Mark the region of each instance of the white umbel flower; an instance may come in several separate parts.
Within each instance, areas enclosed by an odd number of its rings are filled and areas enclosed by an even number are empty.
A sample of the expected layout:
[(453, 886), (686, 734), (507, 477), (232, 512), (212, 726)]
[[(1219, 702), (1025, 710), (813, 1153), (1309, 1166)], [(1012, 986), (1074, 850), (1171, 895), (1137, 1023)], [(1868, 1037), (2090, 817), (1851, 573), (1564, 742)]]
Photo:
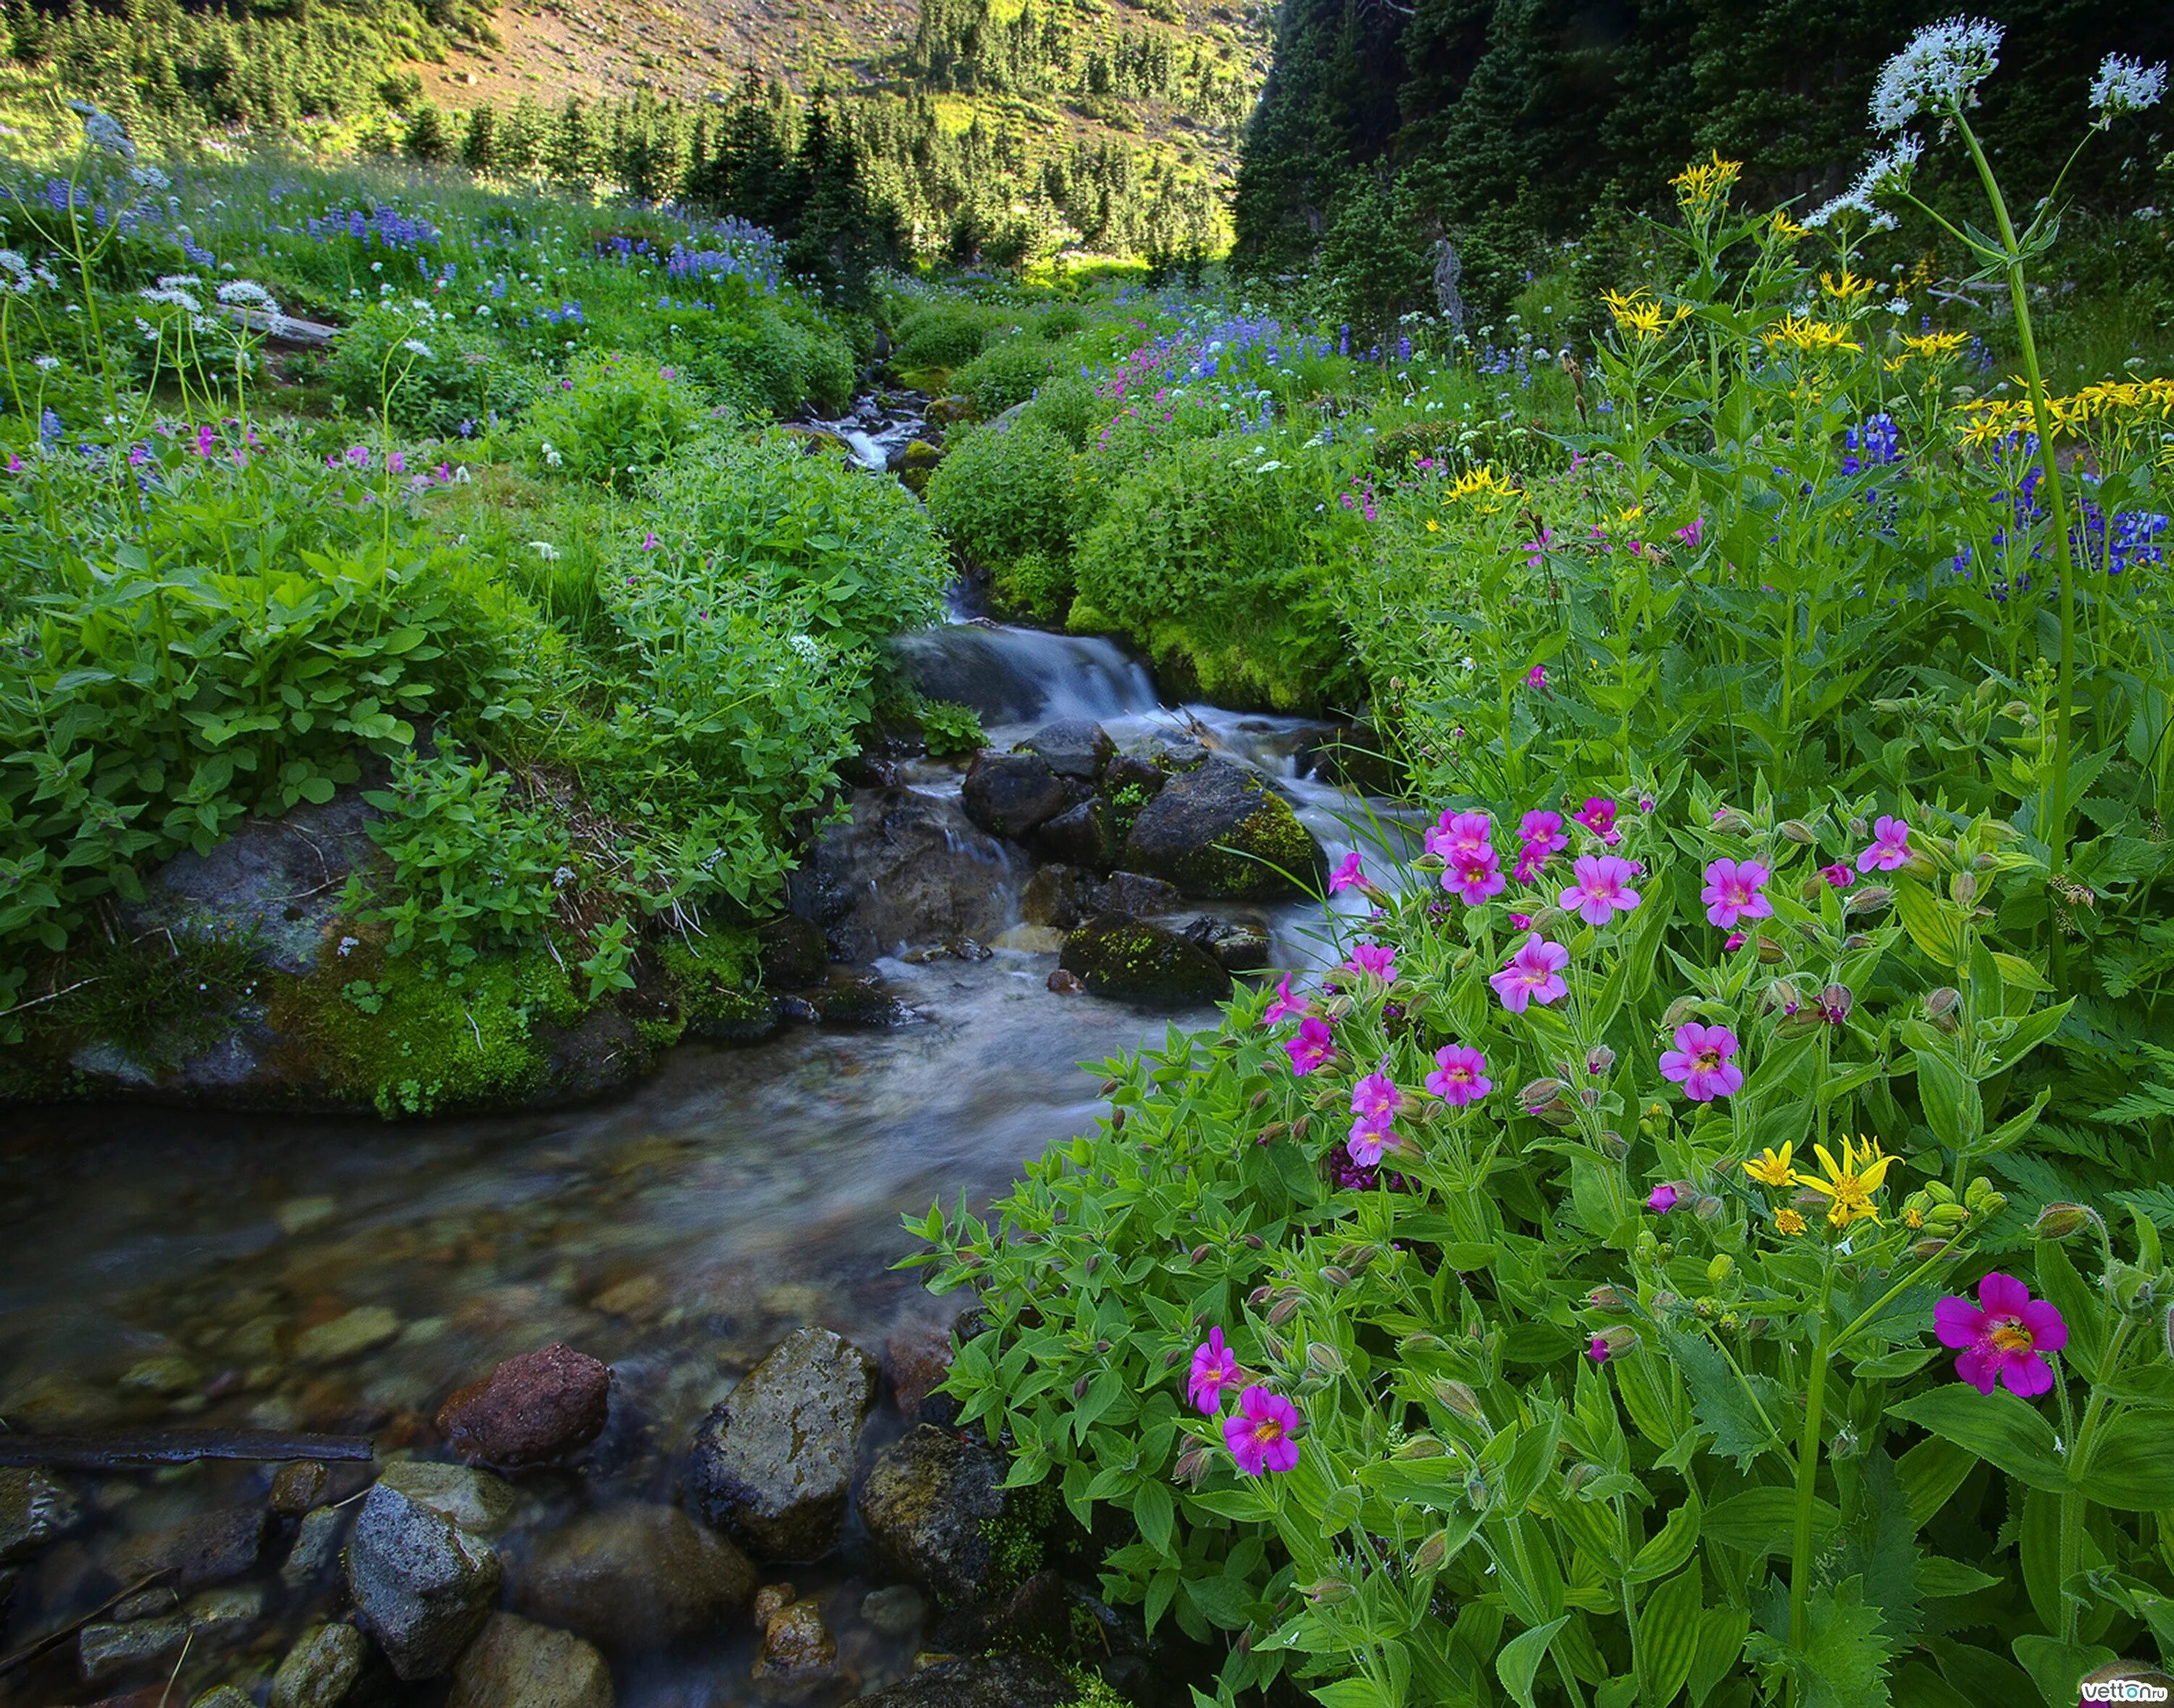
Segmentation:
[(2104, 58), (2089, 92), (2089, 104), (2101, 128), (2109, 127), (2114, 118), (2128, 113), (2143, 111), (2158, 104), (2166, 93), (2168, 69), (2165, 62), (2146, 68), (2140, 60), (2111, 52)]
[(1941, 116), (1975, 103), (1975, 87), (1996, 68), (2004, 31), (1997, 23), (1958, 16), (1920, 30), (1901, 51), (1885, 63), (1875, 83), (1870, 105), (1873, 128), (1882, 132), (1895, 132), (1922, 113)]

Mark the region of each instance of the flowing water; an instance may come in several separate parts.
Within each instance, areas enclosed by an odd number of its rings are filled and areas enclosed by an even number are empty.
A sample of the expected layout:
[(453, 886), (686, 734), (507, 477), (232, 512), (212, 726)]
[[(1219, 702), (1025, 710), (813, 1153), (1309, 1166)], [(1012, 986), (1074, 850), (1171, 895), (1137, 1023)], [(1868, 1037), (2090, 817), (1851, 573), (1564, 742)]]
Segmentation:
[[(587, 1469), (529, 1483), (522, 1525), (544, 1528), (585, 1503), (614, 1498), (670, 1499), (675, 1454), (698, 1419), (783, 1333), (805, 1322), (835, 1327), (873, 1353), (901, 1331), (947, 1322), (960, 1301), (933, 1298), (892, 1264), (915, 1248), (900, 1215), (989, 1198), (1045, 1147), (1090, 1127), (1100, 1109), (1092, 1063), (1160, 1033), (1165, 1017), (1045, 987), (1055, 956), (1000, 950), (987, 960), (877, 961), (908, 1018), (888, 1030), (791, 1030), (752, 1048), (682, 1045), (654, 1078), (615, 1102), (546, 1113), (403, 1125), (106, 1108), (13, 1112), (0, 1154), (0, 1415), (31, 1430), (171, 1424), (366, 1430), (434, 1451), (425, 1422), (445, 1396), (502, 1358), (561, 1339), (614, 1366), (614, 1425)], [(963, 622), (900, 644), (928, 689), (980, 706), (1000, 745), (1050, 716), (1095, 716), (1121, 743), (1198, 739), (1272, 776), (1336, 857), (1349, 842), (1350, 797), (1302, 773), (1322, 725), (1158, 702), (1147, 674), (1110, 643)], [(113, 1538), (204, 1506), (262, 1498), (268, 1472), (246, 1466), (81, 1480), (95, 1516), (83, 1537), (46, 1550), (19, 1586), (4, 1649), (93, 1604), (111, 1589), (99, 1566)], [(752, 1701), (744, 1642), (636, 1659), (618, 1675), (628, 1705)], [(864, 1563), (850, 1543), (841, 1562), (795, 1581), (830, 1596), (845, 1653), (866, 1680), (896, 1675), (911, 1649), (854, 1624)], [(328, 1592), (283, 1590), (267, 1565), (268, 1613), (257, 1640), (271, 1657)], [(1286, 965), (1317, 959), (1324, 921), (1311, 905), (1274, 908), (1268, 919)], [(381, 1306), (362, 1349), (311, 1360), (307, 1331)], [(957, 771), (922, 764), (906, 786), (955, 808)], [(0, 1702), (89, 1699), (46, 1695), (52, 1673), (0, 1676)]]

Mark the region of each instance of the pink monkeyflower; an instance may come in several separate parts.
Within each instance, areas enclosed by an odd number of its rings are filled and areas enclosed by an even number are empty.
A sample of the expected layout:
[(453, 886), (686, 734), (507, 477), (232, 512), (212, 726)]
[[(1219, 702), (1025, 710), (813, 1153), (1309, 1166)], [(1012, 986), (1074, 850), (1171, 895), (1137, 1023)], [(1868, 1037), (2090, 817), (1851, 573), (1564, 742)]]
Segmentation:
[(1394, 983), (1396, 951), (1393, 946), (1362, 942), (1355, 945), (1349, 958), (1341, 965), (1362, 976), (1378, 978), (1385, 984)]
[(1596, 1332), (1590, 1338), (1586, 1354), (1597, 1365), (1605, 1364), (1612, 1355), (1612, 1349), (1606, 1337)]
[(216, 436), (214, 430), (208, 423), (199, 425), (196, 435), (195, 447), (197, 456), (209, 459), (216, 447)]
[(1649, 795), (1641, 795), (1636, 803), (1637, 810), (1642, 814), (1649, 815), (1655, 810), (1657, 804), (1655, 798)]
[(1363, 888), (1366, 883), (1360, 853), (1355, 849), (1347, 853), (1344, 859), (1329, 875), (1328, 881), (1328, 891), (1333, 895), (1350, 889)]
[(1244, 1390), (1237, 1409), (1223, 1420), (1224, 1438), (1242, 1474), (1257, 1477), (1268, 1473), (1286, 1472), (1295, 1467), (1301, 1454), (1294, 1433), (1300, 1426), (1299, 1413), (1290, 1401), (1257, 1384)]
[(1522, 913), (1512, 912), (1507, 916), (1509, 923), (1512, 928), (1519, 930), (1528, 930), (1532, 925), (1532, 916)]
[(659, 549), (661, 543), (657, 535), (652, 530), (646, 532), (640, 549), (646, 553)]
[(1468, 906), (1479, 905), (1506, 888), (1506, 881), (1500, 868), (1498, 859), (1490, 847), (1483, 858), (1452, 857), (1441, 875), (1441, 887)]
[(1305, 998), (1294, 997), (1290, 986), (1290, 974), (1285, 973), (1278, 985), (1276, 998), (1263, 1015), (1263, 1024), (1273, 1026), (1289, 1018), (1305, 1018), (1311, 1012)]
[(1445, 809), (1436, 825), (1429, 829), (1423, 840), (1427, 851), (1453, 862), (1461, 858), (1480, 860), (1494, 857), (1491, 819), (1485, 813), (1452, 813)]
[(1568, 846), (1568, 837), (1562, 832), (1563, 820), (1560, 814), (1549, 810), (1533, 810), (1523, 814), (1519, 825), (1518, 835), (1522, 843), (1538, 848), (1544, 857), (1562, 851)]
[(1674, 537), (1691, 549), (1696, 550), (1701, 543), (1703, 532), (1703, 517), (1695, 517), (1692, 522), (1684, 527), (1675, 531)]
[(1484, 1097), (1493, 1086), (1486, 1073), (1487, 1064), (1481, 1051), (1469, 1046), (1449, 1045), (1436, 1051), (1436, 1071), (1426, 1076), (1425, 1087), (1451, 1106), (1463, 1107)]
[(1771, 916), (1774, 908), (1762, 889), (1771, 875), (1767, 867), (1756, 862), (1739, 862), (1724, 858), (1710, 862), (1704, 869), (1705, 885), (1700, 898), (1707, 904), (1706, 916), (1713, 926), (1733, 928), (1743, 920)]
[(23, 472), (26, 466), (17, 454), (11, 451), (8, 455), (6, 468), (8, 473), (14, 473)]
[(1936, 1301), (1934, 1321), (1936, 1336), (1943, 1345), (1958, 1351), (1957, 1376), (1990, 1396), (1998, 1381), (2025, 1399), (2050, 1391), (2054, 1377), (2042, 1354), (2063, 1349), (2069, 1332), (2064, 1319), (2051, 1301), (2032, 1299), (2024, 1281), (1997, 1272), (1984, 1277), (1979, 1284), (1977, 1306), (1963, 1297), (1950, 1295)]
[(1527, 554), (1528, 566), (1537, 566), (1542, 562), (1545, 553), (1552, 544), (1555, 537), (1553, 530), (1543, 527), (1536, 538), (1523, 543), (1522, 549)]
[(1836, 889), (1842, 889), (1850, 887), (1855, 880), (1855, 874), (1847, 862), (1837, 862), (1821, 868), (1820, 874), (1830, 886)]
[(1641, 899), (1638, 892), (1627, 886), (1637, 873), (1631, 862), (1615, 856), (1581, 856), (1573, 863), (1574, 884), (1560, 893), (1559, 905), (1593, 926), (1604, 925), (1619, 911), (1626, 913), (1637, 908)]
[(1858, 871), (1865, 873), (1890, 871), (1907, 864), (1912, 854), (1908, 844), (1909, 827), (1901, 819), (1885, 814), (1876, 821), (1873, 842), (1858, 855), (1856, 863)]
[(1355, 1117), (1347, 1138), (1346, 1149), (1353, 1162), (1362, 1167), (1371, 1167), (1378, 1164), (1386, 1148), (1394, 1145), (1396, 1139), (1393, 1122), (1387, 1118), (1377, 1120), (1362, 1114)]
[(1679, 1027), (1674, 1035), (1674, 1049), (1662, 1053), (1658, 1064), (1664, 1077), (1681, 1085), (1685, 1096), (1694, 1101), (1706, 1102), (1735, 1093), (1744, 1084), (1744, 1073), (1731, 1062), (1739, 1042), (1729, 1029), (1690, 1022)]
[(1567, 983), (1560, 976), (1571, 959), (1567, 949), (1533, 933), (1515, 951), (1504, 968), (1489, 978), (1507, 1012), (1523, 1013), (1530, 1003), (1549, 1005), (1567, 993)]
[(1536, 663), (1527, 673), (1526, 680), (1528, 686), (1538, 690), (1544, 690), (1547, 686), (1547, 675), (1544, 665)]
[(1742, 947), (1748, 939), (1745, 932), (1739, 930), (1730, 932), (1724, 940), (1723, 948), (1725, 953), (1733, 953)]
[(1605, 797), (1588, 797), (1572, 816), (1600, 839), (1606, 846), (1614, 846), (1620, 841), (1620, 833), (1615, 830), (1616, 804), (1612, 799)]
[(1211, 1328), (1208, 1340), (1194, 1349), (1188, 1382), (1188, 1395), (1196, 1409), (1204, 1415), (1213, 1415), (1219, 1409), (1221, 1389), (1236, 1386), (1243, 1380), (1234, 1353), (1227, 1347), (1220, 1327)]
[(1550, 857), (1544, 845), (1528, 842), (1521, 845), (1512, 874), (1516, 882), (1521, 885), (1530, 884), (1543, 873)]
[(1674, 1184), (1663, 1183), (1656, 1186), (1645, 1202), (1645, 1208), (1657, 1213), (1666, 1214), (1675, 1207), (1679, 1199), (1679, 1191)]
[(1297, 1033), (1283, 1045), (1290, 1057), (1295, 1075), (1303, 1078), (1329, 1064), (1336, 1057), (1329, 1024), (1310, 1015), (1302, 1020)]
[(1355, 1085), (1350, 1103), (1351, 1111), (1370, 1123), (1385, 1127), (1407, 1105), (1404, 1095), (1388, 1074), (1385, 1066), (1362, 1077)]

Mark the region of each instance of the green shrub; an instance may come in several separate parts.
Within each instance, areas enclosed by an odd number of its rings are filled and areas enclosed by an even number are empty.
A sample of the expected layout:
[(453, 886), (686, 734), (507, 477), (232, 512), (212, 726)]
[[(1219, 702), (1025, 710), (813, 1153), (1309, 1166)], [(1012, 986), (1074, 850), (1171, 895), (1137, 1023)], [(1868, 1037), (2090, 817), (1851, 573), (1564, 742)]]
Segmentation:
[(891, 362), (898, 370), (955, 370), (972, 360), (982, 349), (994, 322), (986, 311), (962, 303), (945, 302), (917, 306), (900, 319)]
[(690, 309), (675, 313), (663, 347), (682, 377), (703, 386), (746, 414), (781, 417), (798, 413), (805, 405), (828, 415), (845, 407), (857, 380), (857, 365), (852, 347), (843, 337), (825, 327), (801, 324), (767, 304), (750, 302), (739, 308), (707, 312)]
[(957, 549), (972, 561), (999, 569), (1032, 552), (1059, 563), (1068, 558), (1072, 495), (1071, 452), (1066, 443), (1046, 428), (1021, 419), (1002, 429), (985, 427), (955, 435), (942, 462), (931, 475), (925, 495), (929, 514)]
[(479, 420), (489, 413), (488, 349), (426, 305), (390, 301), (370, 306), (338, 335), (324, 369), (326, 386), (349, 411), (376, 421), (386, 419), (401, 434), (452, 437), (463, 420)]
[(928, 754), (939, 757), (974, 752), (987, 744), (987, 735), (978, 713), (971, 707), (944, 700), (923, 700), (917, 710), (918, 724)]
[(992, 587), (1000, 608), (1044, 626), (1063, 627), (1069, 610), (1074, 591), (1072, 569), (1068, 557), (1053, 558), (1039, 549), (1028, 551), (992, 572)]
[(1107, 406), (1088, 380), (1077, 375), (1056, 374), (1041, 382), (1022, 417), (1024, 420), (1047, 427), (1075, 450), (1084, 450), (1097, 419), (1106, 416)]
[(1008, 409), (1032, 397), (1053, 370), (1053, 355), (1046, 347), (1027, 338), (1014, 338), (987, 348), (953, 376), (953, 390), (971, 398), (980, 419), (991, 421)]
[(553, 390), (530, 408), (522, 435), (538, 466), (623, 491), (632, 490), (645, 472), (667, 462), (674, 449), (693, 436), (701, 422), (702, 410), (690, 390), (650, 359), (619, 353), (583, 354)]

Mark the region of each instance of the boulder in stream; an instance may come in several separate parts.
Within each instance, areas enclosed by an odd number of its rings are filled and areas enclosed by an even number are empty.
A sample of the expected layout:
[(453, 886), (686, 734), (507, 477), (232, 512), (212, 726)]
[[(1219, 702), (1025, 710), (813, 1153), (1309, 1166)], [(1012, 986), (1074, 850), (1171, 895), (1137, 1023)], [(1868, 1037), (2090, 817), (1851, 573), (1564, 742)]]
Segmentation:
[(771, 1350), (696, 1430), (685, 1478), (687, 1494), (706, 1522), (744, 1537), (762, 1558), (781, 1560), (814, 1560), (836, 1548), (845, 1517), (859, 1432), (876, 1397), (878, 1368), (867, 1354), (830, 1331), (803, 1327)]
[(314, 1626), (306, 1630), (289, 1651), (273, 1675), (268, 1708), (338, 1708), (348, 1700), (364, 1672), (368, 1652), (364, 1637), (355, 1627), (343, 1622)]
[(130, 1538), (116, 1548), (109, 1563), (112, 1575), (126, 1584), (159, 1572), (168, 1573), (167, 1586), (181, 1595), (239, 1576), (257, 1565), (268, 1527), (268, 1513), (262, 1507), (236, 1506), (214, 1510)]
[(615, 1697), (608, 1666), (598, 1649), (579, 1637), (504, 1612), (494, 1613), (457, 1665), (446, 1708), (614, 1708)]
[(1208, 948), (1168, 927), (1121, 914), (1105, 913), (1089, 920), (1068, 936), (1060, 955), (1060, 970), (1073, 973), (1095, 995), (1148, 1004), (1189, 1007), (1225, 1000), (1231, 992), (1230, 973)]
[(442, 1512), (381, 1479), (365, 1499), (346, 1554), (347, 1581), (360, 1624), (377, 1642), (401, 1679), (410, 1682), (444, 1675), (481, 1629), (498, 1597), (503, 1569), (490, 1544), (463, 1530)]
[(1128, 867), (1173, 882), (1189, 896), (1274, 899), (1302, 895), (1306, 882), (1318, 882), (1326, 865), (1324, 851), (1284, 801), (1252, 772), (1230, 760), (1212, 757), (1189, 770), (1179, 772), (1137, 813), (1123, 851)]
[(997, 1547), (996, 1534), (1010, 1509), (1003, 1459), (995, 1450), (979, 1441), (963, 1441), (944, 1431), (923, 1424), (884, 1450), (873, 1462), (859, 1494), (859, 1511), (878, 1554), (888, 1568), (917, 1585), (945, 1606), (959, 1606), (978, 1598), (987, 1586)]
[(1117, 857), (1120, 845), (1111, 808), (1099, 797), (1091, 797), (1041, 824), (1030, 833), (1030, 842), (1036, 852), (1047, 858), (1074, 866), (1106, 870)]
[(559, 1461), (586, 1447), (603, 1431), (608, 1415), (611, 1377), (609, 1367), (561, 1343), (557, 1343), (503, 1361), (482, 1379), (454, 1392), (437, 1414), (436, 1426), (463, 1458), (501, 1468), (515, 1469)]
[(1016, 840), (1064, 811), (1073, 798), (1063, 780), (1044, 757), (1032, 752), (1003, 753), (986, 749), (978, 752), (970, 765), (962, 786), (962, 803), (968, 818), (982, 830)]
[(1012, 922), (1012, 898), (1029, 862), (1020, 851), (970, 823), (959, 802), (902, 788), (857, 791), (846, 820), (825, 831), (815, 861), (824, 877), (810, 905), (820, 905), (834, 949), (841, 959), (863, 961), (915, 944), (990, 939)]
[(1040, 757), (1056, 776), (1090, 782), (1095, 781), (1116, 754), (1116, 743), (1101, 725), (1090, 719), (1059, 719), (1044, 725), (1014, 746), (1014, 752)]
[(740, 1550), (670, 1505), (646, 1502), (627, 1502), (600, 1508), (544, 1537), (516, 1570), (512, 1596), (515, 1608), (537, 1619), (575, 1631), (609, 1649), (650, 1649), (722, 1626), (744, 1611), (757, 1586), (756, 1570)]
[(806, 1704), (821, 1697), (835, 1701), (847, 1682), (839, 1667), (837, 1643), (823, 1617), (820, 1602), (814, 1597), (798, 1597), (771, 1613), (765, 1623), (764, 1635), (750, 1675), (758, 1692), (767, 1700), (792, 1705)]

